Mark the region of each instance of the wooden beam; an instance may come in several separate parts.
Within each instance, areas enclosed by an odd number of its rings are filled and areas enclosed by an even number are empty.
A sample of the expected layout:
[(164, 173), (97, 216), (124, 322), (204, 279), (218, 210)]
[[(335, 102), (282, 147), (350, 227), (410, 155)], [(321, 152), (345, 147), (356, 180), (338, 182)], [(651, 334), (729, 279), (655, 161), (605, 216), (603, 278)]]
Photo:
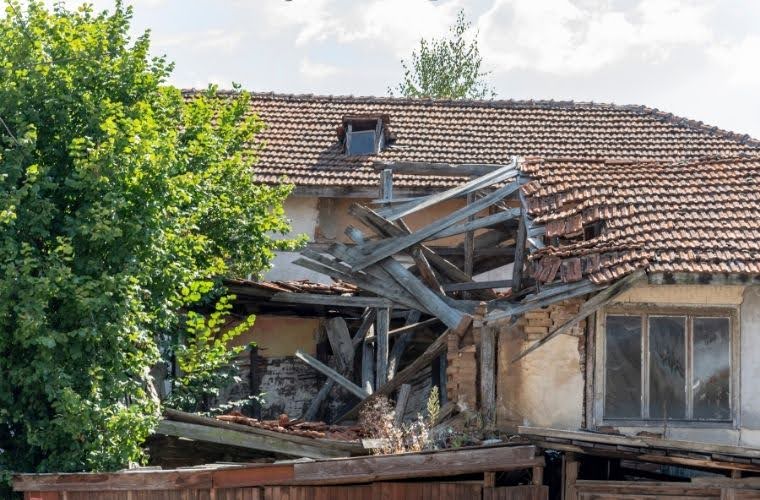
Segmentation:
[(403, 422), (403, 418), (411, 391), (411, 384), (402, 384), (398, 391), (398, 394), (396, 399), (395, 414), (395, 426), (401, 426)]
[(360, 344), (368, 337), (374, 335), (374, 331), (373, 328), (376, 316), (376, 308), (367, 308), (362, 316), (360, 325), (352, 339), (352, 344), (355, 349)]
[(208, 489), (213, 486), (211, 470), (155, 470), (138, 473), (59, 473), (21, 474), (13, 476), (13, 487), (15, 491), (24, 492), (34, 491), (55, 492), (80, 491), (114, 491), (145, 490), (152, 489), (157, 490)]
[(474, 281), (466, 283), (453, 283), (442, 285), (445, 292), (467, 291), (498, 288), (509, 288), (512, 284), (512, 280), (494, 280), (490, 281)]
[(507, 300), (497, 299), (489, 302), (489, 312), (486, 317), (486, 321), (493, 321), (512, 316), (516, 316), (527, 312), (572, 298), (603, 290), (609, 285), (596, 285), (586, 280), (585, 282), (580, 282), (566, 285), (562, 285), (563, 288), (560, 293), (552, 293), (544, 296), (543, 293), (538, 294), (533, 298), (529, 297), (518, 303), (514, 303)]
[(389, 169), (385, 169), (381, 171), (380, 197), (382, 201), (389, 202), (393, 197), (393, 170)]
[(336, 357), (339, 371), (344, 374), (350, 374), (353, 370), (354, 352), (355, 352), (350, 334), (346, 323), (344, 319), (339, 317), (327, 319), (325, 325), (326, 333), (333, 352)]
[(313, 368), (322, 373), (329, 378), (333, 379), (337, 383), (353, 394), (361, 399), (368, 397), (369, 395), (366, 391), (341, 375), (331, 368), (309, 355), (297, 349), (295, 356)]
[(364, 400), (338, 419), (338, 421), (356, 418), (361, 408), (371, 399), (382, 395), (387, 396), (397, 389), (403, 384), (408, 382), (418, 375), (421, 370), (446, 351), (448, 338), (450, 330), (447, 329), (416, 359), (408, 366), (402, 370), (392, 379), (382, 386), (377, 388), (375, 392), (369, 398)]
[(312, 421), (316, 418), (322, 403), (328, 396), (336, 384), (335, 380), (328, 378), (310, 404), (306, 411), (301, 418), (305, 421)]
[(348, 296), (304, 293), (284, 292), (278, 292), (272, 296), (271, 301), (278, 302), (300, 304), (309, 304), (340, 307), (388, 307), (392, 305), (391, 301), (387, 299), (378, 297), (370, 297)]
[[(414, 331), (410, 331), (399, 336), (397, 336), (394, 342), (393, 347), (390, 352), (388, 366), (388, 378), (392, 378), (397, 371), (406, 348), (414, 335)], [(406, 326), (419, 323), (420, 311), (410, 311), (406, 320)]]
[(496, 388), (496, 382), (495, 378), (496, 370), (496, 332), (488, 326), (483, 326), (481, 330), (480, 355), (480, 404), (485, 426), (489, 428), (495, 424)]
[(553, 338), (569, 330), (576, 324), (596, 311), (622, 292), (627, 290), (646, 275), (645, 271), (640, 269), (611, 285), (606, 289), (598, 293), (582, 305), (578, 313), (560, 326), (537, 341), (512, 359), (513, 363), (540, 347)]
[(373, 168), (377, 171), (381, 171), (385, 169), (391, 169), (395, 174), (412, 175), (435, 176), (466, 177), (480, 177), (496, 171), (504, 166), (499, 164), (456, 164), (424, 162), (375, 162)]
[(526, 247), (526, 229), (524, 219), (524, 217), (521, 217), (519, 222), (515, 247), (515, 255), (512, 273), (512, 290), (515, 294), (521, 291), (523, 284), (523, 270), (525, 261)]
[(320, 447), (315, 439), (313, 445), (302, 444), (271, 436), (266, 436), (215, 427), (168, 420), (161, 420), (156, 432), (161, 434), (214, 443), (225, 445), (241, 447), (283, 454), (297, 457), (326, 458), (344, 457), (349, 456), (349, 452)]
[[(455, 225), (441, 231), (425, 239), (432, 240), (444, 238), (464, 233), (470, 233), (473, 231), (514, 219), (519, 217), (519, 209), (510, 209), (510, 210), (498, 212), (494, 214), (475, 219), (471, 215), (467, 222)], [(473, 242), (473, 253), (475, 247)], [(468, 241), (465, 238), (465, 243)]]
[(420, 322), (408, 324), (402, 327), (389, 331), (389, 337), (393, 337), (418, 330), (419, 329), (429, 327), (441, 323), (441, 319), (434, 317)]
[(375, 340), (376, 362), (375, 366), (376, 376), (375, 387), (379, 387), (385, 384), (388, 379), (389, 343), (388, 335), (390, 320), (390, 310), (386, 307), (377, 309), (375, 329)]
[(457, 210), (429, 225), (408, 235), (384, 240), (372, 250), (370, 254), (360, 261), (352, 263), (352, 270), (357, 271), (363, 269), (413, 245), (419, 243), (432, 235), (445, 229), (460, 220), (474, 214), (516, 191), (519, 187), (519, 183), (510, 183), (500, 188), (467, 206)]
[[(469, 216), (466, 223), (461, 225), (448, 228), (449, 231), (456, 228), (464, 228), (465, 230), (463, 246), (464, 246), (464, 259), (463, 272), (471, 278), (473, 277), (474, 259), (475, 244), (474, 239), (474, 214)], [(471, 205), (475, 200), (474, 192), (467, 195), (467, 205)], [(485, 217), (479, 221), (489, 220), (490, 217)], [(438, 234), (446, 234), (447, 230), (445, 230)], [(464, 298), (469, 298), (469, 293), (468, 295)]]
[(485, 471), (505, 471), (525, 469), (544, 464), (543, 457), (535, 457), (535, 446), (501, 446), (464, 448), (453, 450), (440, 450), (424, 453), (407, 453), (353, 458), (349, 460), (335, 460), (316, 462), (301, 462), (294, 464), (295, 472), (294, 482), (307, 484), (362, 483), (420, 477), (445, 477), (457, 475), (481, 473)]
[(375, 382), (375, 350), (373, 345), (369, 341), (369, 337), (366, 337), (362, 345), (362, 364), (361, 368), (362, 378), (362, 388), (370, 395), (374, 392)]
[(498, 169), (490, 173), (472, 180), (464, 184), (445, 191), (431, 195), (420, 201), (414, 201), (386, 209), (381, 209), (379, 212), (390, 220), (395, 220), (399, 218), (424, 209), (441, 202), (473, 192), (507, 180), (518, 175), (516, 168), (516, 162), (513, 160), (511, 164)]

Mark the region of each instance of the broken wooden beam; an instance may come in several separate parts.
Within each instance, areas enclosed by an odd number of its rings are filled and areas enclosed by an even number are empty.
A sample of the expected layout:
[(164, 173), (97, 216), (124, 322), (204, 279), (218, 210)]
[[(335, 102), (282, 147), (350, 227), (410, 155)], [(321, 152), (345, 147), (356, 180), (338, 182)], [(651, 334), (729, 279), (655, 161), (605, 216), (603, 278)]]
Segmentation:
[(341, 307), (359, 307), (363, 308), (370, 307), (390, 307), (393, 303), (385, 298), (377, 297), (351, 296), (285, 292), (278, 292), (272, 296), (271, 301), (276, 302), (299, 304), (308, 304)]
[(489, 206), (494, 202), (515, 192), (519, 187), (519, 183), (513, 182), (498, 189), (469, 205), (457, 210), (433, 223), (419, 230), (407, 235), (383, 240), (367, 255), (362, 259), (351, 264), (354, 271), (361, 270), (411, 246), (416, 244), (452, 225), (458, 221), (480, 211)]
[(355, 350), (345, 320), (339, 317), (335, 317), (327, 320), (325, 324), (325, 328), (330, 345), (337, 361), (339, 371), (344, 374), (350, 373), (353, 369), (354, 354)]
[(444, 291), (448, 292), (467, 291), (488, 289), (501, 288), (509, 288), (512, 284), (512, 280), (492, 280), (490, 281), (475, 281), (464, 283), (452, 283), (443, 285)]
[(389, 346), (388, 334), (390, 321), (390, 310), (387, 308), (379, 308), (376, 313), (375, 334), (375, 340), (376, 362), (375, 367), (376, 377), (375, 386), (379, 387), (386, 383), (388, 374)]
[(365, 340), (369, 336), (374, 335), (373, 330), (373, 328), (376, 316), (376, 308), (367, 308), (362, 316), (360, 325), (352, 339), (352, 346), (355, 348)]
[(394, 422), (396, 426), (400, 426), (403, 422), (403, 418), (412, 388), (410, 384), (402, 384), (398, 392), (396, 400), (395, 413), (395, 417)]
[(349, 380), (344, 377), (336, 371), (313, 357), (297, 349), (295, 356), (316, 370), (320, 372), (340, 385), (353, 394), (361, 399), (368, 397), (369, 393)]

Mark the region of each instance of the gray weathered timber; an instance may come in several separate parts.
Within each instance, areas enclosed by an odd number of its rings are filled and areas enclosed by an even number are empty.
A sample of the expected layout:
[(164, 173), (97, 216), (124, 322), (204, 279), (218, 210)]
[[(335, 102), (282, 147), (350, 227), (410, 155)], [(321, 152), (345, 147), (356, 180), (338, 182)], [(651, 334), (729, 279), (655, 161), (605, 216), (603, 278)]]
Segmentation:
[(485, 425), (489, 427), (495, 424), (495, 414), (496, 380), (495, 381), (496, 365), (496, 338), (495, 331), (491, 328), (486, 326), (481, 328), (480, 361), (480, 391), (481, 409), (483, 416)]
[(355, 349), (360, 344), (368, 337), (374, 335), (373, 328), (376, 316), (376, 308), (367, 308), (362, 316), (360, 325), (352, 339), (352, 344)]
[[(397, 337), (389, 354), (388, 369), (388, 378), (392, 378), (397, 371), (406, 348), (414, 335), (414, 331), (410, 331)], [(405, 325), (416, 324), (420, 318), (420, 311), (410, 311), (406, 320)]]
[(403, 422), (403, 418), (411, 391), (411, 384), (402, 384), (398, 391), (396, 399), (395, 411), (394, 420), (396, 426), (400, 426)]
[(347, 325), (344, 319), (340, 317), (336, 317), (326, 320), (325, 327), (329, 342), (337, 360), (339, 371), (344, 374), (348, 374), (353, 370), (354, 350), (352, 339), (349, 333)]
[(360, 403), (338, 419), (338, 421), (356, 418), (361, 408), (372, 398), (389, 395), (403, 384), (408, 382), (418, 375), (420, 371), (447, 350), (447, 341), (450, 330), (447, 329), (416, 359), (383, 386), (376, 388), (375, 392), (367, 399), (362, 400)]
[(618, 295), (627, 290), (637, 282), (644, 278), (646, 274), (645, 270), (640, 269), (614, 283), (604, 290), (596, 294), (581, 306), (579, 312), (560, 326), (540, 339), (524, 350), (512, 359), (513, 363), (540, 347), (553, 338), (569, 330), (578, 322), (584, 319), (596, 311)]
[(480, 177), (474, 179), (462, 185), (453, 188), (446, 191), (434, 194), (419, 202), (411, 202), (393, 207), (386, 210), (381, 210), (380, 213), (392, 221), (444, 201), (461, 196), (506, 180), (518, 175), (516, 168), (516, 160), (513, 159), (512, 163)]
[[(494, 300), (489, 303), (489, 312), (486, 317), (486, 321), (493, 321), (512, 316), (518, 315), (565, 300), (605, 289), (608, 285), (596, 285), (586, 280), (585, 281), (561, 286), (562, 290), (557, 294), (553, 288), (551, 293), (536, 299), (530, 298), (524, 300), (520, 303), (511, 303), (507, 301), (498, 299)], [(534, 297), (539, 297), (540, 293)]]
[(350, 457), (350, 452), (332, 449), (318, 446), (317, 441), (312, 445), (297, 443), (277, 437), (256, 434), (217, 427), (167, 420), (161, 420), (156, 432), (161, 434), (214, 443), (272, 452), (298, 457), (322, 458)]
[(452, 225), (463, 218), (476, 213), (492, 204), (493, 202), (503, 198), (516, 191), (519, 187), (519, 183), (511, 183), (500, 188), (467, 206), (457, 210), (435, 222), (423, 228), (408, 235), (385, 240), (360, 262), (352, 266), (354, 271), (360, 270), (424, 240), (428, 237)]
[(330, 378), (350, 392), (361, 399), (368, 397), (369, 395), (366, 391), (341, 375), (339, 373), (323, 363), (309, 355), (297, 349), (295, 356), (313, 368)]
[(375, 339), (376, 363), (375, 367), (376, 375), (375, 387), (379, 387), (386, 383), (388, 374), (389, 344), (388, 334), (390, 321), (390, 310), (387, 308), (377, 308), (375, 328)]
[[(526, 245), (526, 231), (524, 215), (520, 218), (515, 246), (515, 257), (513, 266), (512, 285), (512, 291), (516, 293), (522, 290), (523, 270), (525, 261)], [(525, 210), (522, 208), (521, 212)]]
[(391, 301), (385, 298), (377, 297), (366, 297), (335, 295), (313, 294), (305, 293), (283, 292), (277, 292), (271, 299), (272, 302), (280, 302), (300, 304), (310, 304), (330, 306), (355, 307), (388, 307), (392, 305)]
[(372, 167), (377, 171), (381, 171), (385, 169), (392, 169), (393, 173), (408, 175), (467, 177), (479, 177), (486, 175), (504, 167), (504, 165), (498, 164), (456, 164), (424, 162), (376, 162)]
[(434, 317), (424, 321), (405, 325), (405, 326), (389, 331), (389, 337), (392, 337), (419, 330), (419, 329), (439, 324), (442, 321), (438, 318)]
[(329, 378), (322, 387), (316, 396), (311, 402), (305, 413), (303, 414), (302, 419), (306, 421), (315, 421), (322, 403), (327, 397), (337, 382)]
[(467, 291), (500, 288), (509, 288), (512, 284), (512, 280), (492, 280), (490, 281), (476, 281), (465, 283), (452, 283), (444, 285), (443, 286), (444, 291), (448, 292), (463, 291)]
[(370, 341), (368, 336), (363, 340), (362, 349), (362, 363), (361, 367), (362, 383), (362, 388), (370, 395), (374, 392), (375, 382), (375, 350), (373, 345)]
[(393, 199), (393, 171), (390, 169), (384, 169), (381, 173), (380, 197), (383, 201), (388, 202)]
[[(433, 235), (425, 240), (431, 240), (444, 238), (464, 233), (470, 232), (497, 224), (510, 220), (518, 218), (520, 214), (520, 209), (508, 209), (510, 210), (500, 212), (460, 224), (452, 226)], [(474, 241), (473, 246), (474, 249)]]
[[(475, 216), (474, 214), (467, 218), (468, 222), (463, 225), (466, 227), (463, 244), (464, 255), (463, 272), (471, 278), (474, 276), (475, 242), (475, 235), (473, 227), (468, 225), (474, 223)], [(467, 196), (467, 205), (470, 205), (475, 199), (475, 194), (470, 192)], [(464, 292), (463, 298), (468, 299), (470, 298), (472, 294), (468, 292)], [(460, 226), (451, 226), (454, 227), (462, 227)], [(479, 221), (483, 222), (483, 218)], [(446, 233), (445, 229), (442, 233)]]

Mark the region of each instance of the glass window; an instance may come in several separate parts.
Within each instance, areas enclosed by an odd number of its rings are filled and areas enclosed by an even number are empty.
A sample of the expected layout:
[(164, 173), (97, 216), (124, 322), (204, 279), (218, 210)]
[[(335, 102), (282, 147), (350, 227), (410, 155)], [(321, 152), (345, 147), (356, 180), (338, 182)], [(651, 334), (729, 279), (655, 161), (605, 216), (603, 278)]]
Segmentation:
[(727, 421), (732, 419), (731, 398), (731, 323), (729, 316), (713, 316), (650, 314), (643, 313), (611, 314), (606, 316), (604, 383), (604, 417), (608, 419), (630, 419)]
[(693, 408), (694, 418), (698, 419), (725, 420), (730, 418), (730, 347), (729, 318), (698, 317), (693, 319)]
[(657, 316), (649, 318), (649, 372), (650, 388), (649, 417), (654, 418), (664, 418), (683, 419), (686, 415), (686, 398), (685, 391), (686, 369), (686, 317), (671, 317)]
[(640, 416), (641, 400), (641, 322), (639, 316), (607, 316), (606, 367), (605, 365), (606, 379), (605, 415), (610, 418), (622, 418)]
[(350, 155), (366, 155), (375, 154), (375, 130), (368, 130), (366, 131), (355, 131), (350, 133), (350, 140), (348, 140), (348, 148), (347, 153)]

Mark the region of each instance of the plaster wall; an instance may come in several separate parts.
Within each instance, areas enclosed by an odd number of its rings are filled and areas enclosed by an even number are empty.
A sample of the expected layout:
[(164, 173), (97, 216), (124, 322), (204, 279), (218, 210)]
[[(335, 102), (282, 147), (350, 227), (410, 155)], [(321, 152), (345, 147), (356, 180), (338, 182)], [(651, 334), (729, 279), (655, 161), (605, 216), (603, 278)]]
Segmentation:
[(497, 425), (503, 429), (516, 425), (523, 425), (570, 429), (578, 429), (582, 424), (584, 381), (579, 351), (579, 338), (571, 335), (561, 335), (513, 364), (512, 358), (536, 340), (526, 335), (521, 324), (509, 328), (501, 329), (498, 338), (498, 364), (496, 409)]
[(293, 356), (296, 350), (300, 350), (312, 355), (316, 353), (316, 344), (320, 320), (313, 318), (307, 318), (278, 316), (258, 315), (253, 326), (246, 332), (236, 339), (236, 344), (241, 345), (255, 342), (261, 356), (270, 357)]

